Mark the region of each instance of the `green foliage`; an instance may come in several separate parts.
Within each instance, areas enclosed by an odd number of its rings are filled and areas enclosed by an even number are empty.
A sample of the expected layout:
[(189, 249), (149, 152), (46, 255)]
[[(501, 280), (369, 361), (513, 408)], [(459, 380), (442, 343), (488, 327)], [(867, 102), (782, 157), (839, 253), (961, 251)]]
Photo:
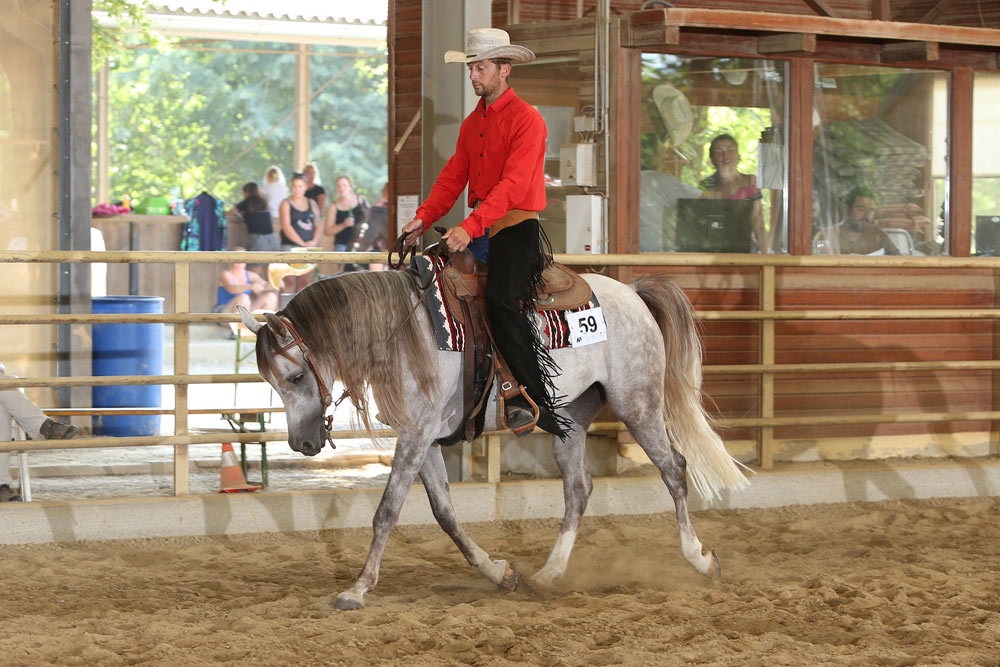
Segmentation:
[[(277, 163), (288, 177), (303, 165), (293, 165), (295, 56), (291, 53), (268, 53), (209, 51), (176, 48), (163, 51), (143, 48), (130, 50), (112, 61), (109, 85), (110, 171), (111, 199), (118, 199), (126, 192), (135, 197), (179, 192), (186, 199), (206, 190), (232, 204), (240, 200), (242, 184), (250, 180), (261, 181), (268, 166)], [(311, 101), (313, 156), (320, 164), (326, 183), (332, 184), (332, 172), (341, 170), (353, 175), (360, 190), (378, 194), (386, 178), (387, 102), (384, 59), (316, 56), (311, 58), (313, 90), (332, 77), (333, 81)], [(205, 46), (287, 51), (287, 45), (227, 42)]]
[[(99, 23), (96, 17), (92, 17), (92, 61), (95, 68), (100, 68), (108, 58), (120, 56), (126, 47), (126, 37), (131, 34), (136, 42), (154, 47), (160, 47), (170, 41), (152, 30), (146, 9), (147, 2), (143, 0), (92, 0), (92, 12), (106, 12), (109, 19), (117, 25), (111, 26), (104, 26)], [(221, 5), (225, 4), (226, 0), (213, 0)]]
[(122, 54), (124, 47), (125, 29), (134, 30), (140, 39), (149, 44), (156, 44), (160, 38), (151, 30), (151, 25), (146, 13), (145, 3), (131, 0), (92, 0), (92, 12), (107, 12), (109, 18), (118, 23), (114, 27), (101, 25), (96, 18), (92, 18), (92, 50), (94, 67), (100, 67), (107, 58)]
[(386, 178), (388, 70), (387, 60), (380, 58), (359, 58), (355, 59), (318, 56), (311, 59), (311, 89), (316, 90), (332, 77), (336, 77), (332, 83), (313, 99), (310, 108), (310, 156), (320, 167), (324, 186), (329, 190), (333, 187), (336, 177), (343, 174), (351, 177), (358, 191), (364, 194), (372, 201), (378, 199)]

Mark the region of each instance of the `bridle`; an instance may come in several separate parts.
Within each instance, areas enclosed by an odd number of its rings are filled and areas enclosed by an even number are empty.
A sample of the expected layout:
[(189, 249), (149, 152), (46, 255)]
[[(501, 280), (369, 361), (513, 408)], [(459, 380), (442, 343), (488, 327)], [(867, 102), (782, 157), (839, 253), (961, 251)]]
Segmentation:
[[(342, 395), (334, 402), (331, 393), (324, 381), (322, 376), (318, 369), (313, 356), (303, 339), (288, 319), (280, 316), (276, 316), (281, 323), (285, 326), (293, 340), (279, 348), (279, 352), (285, 352), (291, 348), (297, 346), (318, 384), (322, 405), (322, 414), (326, 413), (331, 404), (335, 409), (350, 395), (346, 388)], [(336, 449), (331, 435), (333, 428), (333, 413), (326, 415), (324, 427), (327, 439), (332, 449)]]

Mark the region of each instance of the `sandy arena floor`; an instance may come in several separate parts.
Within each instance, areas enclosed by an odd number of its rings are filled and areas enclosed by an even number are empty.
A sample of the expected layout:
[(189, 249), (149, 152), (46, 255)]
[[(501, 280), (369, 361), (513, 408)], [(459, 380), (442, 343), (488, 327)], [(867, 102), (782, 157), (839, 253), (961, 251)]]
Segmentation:
[[(230, 663), (265, 665), (386, 664), (563, 665), (1000, 665), (1000, 498), (802, 506), (771, 510), (705, 511), (693, 516), (703, 543), (718, 550), (725, 573), (714, 582), (697, 575), (681, 558), (673, 515), (585, 519), (565, 582), (554, 592), (501, 592), (466, 565), (446, 536), (436, 527), (398, 528), (390, 539), (378, 587), (367, 597), (368, 608), (352, 612), (332, 612), (329, 602), (357, 574), (368, 546), (369, 530), (324, 533), (0, 547), (0, 576), (4, 593), (0, 610), (0, 655), (5, 665), (200, 665)], [(470, 534), (495, 557), (511, 558), (524, 578), (541, 565), (556, 535), (556, 520), (468, 525)]]

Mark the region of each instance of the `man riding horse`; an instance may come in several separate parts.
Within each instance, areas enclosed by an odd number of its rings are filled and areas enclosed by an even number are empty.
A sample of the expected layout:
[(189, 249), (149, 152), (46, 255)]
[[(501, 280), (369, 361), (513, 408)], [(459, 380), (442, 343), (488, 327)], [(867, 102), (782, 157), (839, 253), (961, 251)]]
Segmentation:
[[(416, 246), (420, 236), (448, 211), (468, 184), (468, 204), (473, 210), (468, 218), (442, 235), (442, 240), (453, 253), (470, 246), (476, 258), (486, 262), (488, 252), (489, 268), (485, 298), (487, 319), (500, 353), (527, 395), (538, 405), (538, 426), (564, 439), (568, 431), (565, 418), (555, 413), (560, 407), (554, 395), (553, 379), (560, 371), (541, 342), (533, 322), (535, 297), (545, 266), (551, 262), (551, 247), (539, 223), (538, 214), (545, 206), (544, 164), (547, 130), (539, 112), (516, 95), (508, 82), (512, 64), (530, 63), (536, 56), (528, 48), (510, 44), (509, 35), (503, 30), (487, 28), (469, 31), (466, 52), (449, 51), (444, 55), (447, 63), (467, 63), (474, 92), (483, 99), (461, 125), (456, 151), (440, 173), (426, 201), (417, 209), (415, 218), (402, 229), (407, 245)], [(506, 424), (513, 429), (532, 423), (536, 414), (524, 396), (504, 402)]]

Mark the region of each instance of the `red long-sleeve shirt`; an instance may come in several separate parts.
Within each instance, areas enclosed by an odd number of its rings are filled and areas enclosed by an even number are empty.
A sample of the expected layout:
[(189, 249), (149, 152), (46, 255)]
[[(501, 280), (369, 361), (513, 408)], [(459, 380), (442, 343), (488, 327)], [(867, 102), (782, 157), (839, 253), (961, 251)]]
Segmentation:
[(479, 199), (481, 204), (460, 225), (474, 238), (482, 236), (490, 225), (513, 209), (540, 211), (546, 206), (544, 186), (544, 161), (547, 132), (544, 121), (537, 110), (517, 96), (511, 87), (487, 107), (482, 99), (474, 111), (462, 122), (455, 152), (439, 175), (428, 197), (418, 209), (415, 217), (422, 220), (425, 231), (451, 209), (468, 182), (468, 203), (470, 207)]

